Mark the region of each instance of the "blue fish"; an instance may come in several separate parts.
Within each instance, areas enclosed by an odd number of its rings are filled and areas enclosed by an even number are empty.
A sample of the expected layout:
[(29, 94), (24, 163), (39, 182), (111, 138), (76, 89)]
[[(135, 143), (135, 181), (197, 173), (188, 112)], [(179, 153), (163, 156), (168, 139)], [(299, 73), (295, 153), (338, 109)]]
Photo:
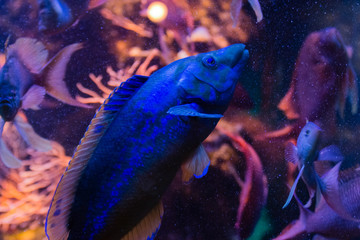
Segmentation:
[(212, 131), (228, 106), (249, 54), (243, 44), (236, 44), (219, 50), (200, 54), (176, 61), (157, 71), (149, 77), (136, 75), (129, 79), (114, 91), (102, 105), (91, 122), (57, 188), (46, 219), (46, 234), (49, 239), (89, 240), (104, 239), (153, 239), (160, 225), (163, 212), (161, 197), (173, 179), (178, 170), (182, 168), (184, 181), (190, 180), (191, 176), (200, 177), (206, 174), (210, 162), (201, 143)]
[(308, 189), (310, 197), (309, 202), (305, 205), (308, 206), (311, 204), (311, 200), (317, 192), (317, 202), (319, 202), (321, 189), (319, 188), (326, 184), (322, 182), (320, 178), (315, 171), (314, 161), (328, 161), (339, 162), (343, 160), (343, 157), (340, 151), (335, 145), (331, 145), (320, 150), (319, 148), (322, 131), (321, 128), (312, 122), (307, 122), (301, 131), (298, 137), (297, 142), (297, 146), (291, 143), (288, 143), (285, 150), (285, 159), (289, 162), (298, 165), (299, 169), (299, 173), (297, 177), (294, 182), (287, 200), (283, 207), (284, 208), (289, 204), (295, 192), (297, 184), (301, 176), (304, 181)]
[(87, 11), (97, 7), (105, 3), (108, 0), (37, 0), (39, 7), (39, 12), (38, 27), (40, 32), (47, 34), (55, 34), (64, 31), (70, 27), (76, 24), (79, 20)]

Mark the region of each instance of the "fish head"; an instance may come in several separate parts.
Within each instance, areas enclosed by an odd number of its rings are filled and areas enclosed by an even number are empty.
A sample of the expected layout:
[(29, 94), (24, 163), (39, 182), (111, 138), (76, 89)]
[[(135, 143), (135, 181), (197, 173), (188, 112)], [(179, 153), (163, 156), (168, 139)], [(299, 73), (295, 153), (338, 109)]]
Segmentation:
[(12, 121), (21, 105), (21, 78), (23, 70), (16, 59), (10, 57), (0, 72), (0, 116), (6, 121)]
[(76, 21), (76, 17), (74, 16), (74, 12), (69, 4), (64, 0), (38, 0), (39, 10), (38, 28), (41, 32), (49, 34), (56, 33), (70, 26)]
[(232, 97), (234, 90), (243, 70), (249, 55), (248, 51), (243, 44), (236, 44), (211, 52), (196, 55), (188, 58), (187, 62), (187, 66), (182, 74), (178, 84), (184, 91), (184, 102), (198, 104), (206, 113), (223, 113), (226, 109)]
[(298, 154), (300, 158), (301, 159), (305, 159), (303, 160), (310, 159), (316, 153), (321, 135), (322, 129), (314, 123), (312, 122), (307, 122), (305, 126), (302, 129), (297, 140), (297, 144)]
[(323, 82), (323, 84), (326, 84), (328, 78), (339, 75), (344, 75), (349, 60), (343, 38), (339, 32), (336, 28), (327, 28), (322, 30), (311, 33), (306, 39), (303, 45), (303, 52), (301, 61), (306, 62), (308, 68), (312, 68), (314, 72), (316, 72), (318, 77), (316, 79)]

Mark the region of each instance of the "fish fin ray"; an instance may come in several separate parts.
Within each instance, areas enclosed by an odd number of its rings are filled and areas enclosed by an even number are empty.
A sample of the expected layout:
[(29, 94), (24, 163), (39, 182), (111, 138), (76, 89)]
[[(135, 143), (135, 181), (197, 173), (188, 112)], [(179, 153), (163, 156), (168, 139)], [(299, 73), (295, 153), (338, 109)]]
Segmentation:
[(233, 27), (236, 27), (239, 23), (240, 13), (243, 5), (243, 1), (241, 0), (232, 0), (231, 5), (231, 16), (233, 23)]
[(305, 166), (303, 165), (299, 172), (299, 173), (293, 184), (293, 186), (292, 186), (288, 197), (283, 207), (282, 207), (283, 209), (288, 206), (288, 205), (290, 202), (295, 192), (296, 188), (297, 185), (299, 180), (302, 175)]
[(8, 59), (11, 56), (18, 56), (23, 64), (33, 73), (39, 73), (42, 68), (46, 63), (48, 56), (48, 52), (43, 44), (39, 41), (35, 39), (31, 38), (18, 38), (15, 43), (9, 46), (6, 50), (7, 54), (6, 54)]
[(166, 112), (172, 115), (183, 116), (195, 117), (206, 118), (220, 118), (224, 116), (220, 114), (212, 114), (202, 113), (197, 110), (190, 104), (183, 104), (185, 105), (181, 105), (175, 106), (170, 108), (170, 109)]
[(349, 94), (351, 106), (351, 111), (353, 115), (357, 113), (358, 111), (358, 83), (358, 79), (357, 79), (355, 71), (352, 65), (350, 64), (349, 63), (347, 72), (349, 81)]
[(289, 90), (286, 94), (281, 100), (277, 107), (278, 107), (279, 110), (283, 111), (286, 117), (291, 120), (296, 119), (297, 119), (300, 117), (296, 109), (293, 98), (295, 90), (294, 84), (292, 82)]
[(299, 163), (299, 158), (297, 152), (297, 148), (293, 143), (289, 142), (288, 142), (285, 147), (285, 160), (288, 162), (290, 162), (296, 165), (297, 164)]
[(106, 0), (90, 0), (88, 7), (89, 10), (92, 9), (96, 8), (106, 3), (108, 1)]
[(335, 145), (329, 145), (321, 150), (317, 159), (317, 161), (328, 161), (339, 162), (343, 160), (344, 160), (344, 158), (339, 148)]
[(263, 19), (263, 15), (260, 4), (258, 0), (248, 0), (249, 3), (254, 11), (257, 18), (257, 22), (259, 22)]
[(82, 48), (83, 44), (79, 43), (75, 43), (65, 47), (50, 60), (42, 70), (42, 72), (45, 76), (46, 79), (43, 84), (48, 94), (53, 97), (64, 103), (74, 106), (86, 108), (90, 108), (91, 106), (81, 103), (74, 99), (69, 92), (64, 79), (66, 71), (67, 65), (73, 53), (78, 50)]
[(11, 168), (17, 168), (21, 167), (22, 163), (18, 158), (13, 155), (7, 147), (5, 143), (1, 138), (0, 140), (0, 153), (2, 162), (4, 163), (6, 167)]
[(46, 93), (45, 87), (44, 89), (43, 87), (36, 85), (32, 85), (30, 88), (23, 97), (22, 99), (22, 103), (21, 107), (24, 109), (34, 109), (34, 110), (38, 109), (39, 104), (42, 102)]
[(185, 182), (189, 182), (193, 175), (197, 178), (199, 178), (203, 177), (207, 173), (209, 165), (210, 165), (210, 160), (202, 144), (196, 150), (190, 159), (183, 164), (181, 168), (182, 168), (182, 180)]
[[(92, 154), (101, 138), (110, 125), (113, 120), (130, 95), (130, 91), (133, 95), (136, 91), (149, 77), (138, 76), (136, 75), (129, 79), (119, 87), (114, 90), (100, 107), (91, 121), (87, 129), (76, 150), (74, 155), (60, 180), (51, 203), (46, 220), (46, 234), (51, 239), (58, 235), (62, 236), (68, 234), (67, 225), (67, 221), (70, 214), (71, 204), (61, 204), (65, 202), (73, 201), (78, 181)], [(60, 212), (59, 214), (55, 214), (56, 211)]]
[(341, 199), (339, 186), (339, 182), (338, 180), (341, 162), (339, 162), (329, 171), (323, 176), (319, 180), (319, 184), (321, 192), (325, 200), (330, 207), (341, 217), (348, 220), (359, 222), (360, 220), (359, 216), (356, 216), (350, 212), (353, 212), (347, 207), (346, 206)]
[(104, 109), (107, 110), (116, 111), (120, 109), (138, 90), (147, 80), (150, 77), (139, 75), (135, 75), (128, 79), (124, 82), (111, 93), (108, 99), (104, 102), (105, 106)]
[(7, 168), (17, 168), (21, 167), (22, 163), (21, 160), (20, 160), (13, 155), (7, 147), (5, 143), (1, 138), (4, 126), (6, 122), (0, 117), (0, 158)]
[(18, 115), (16, 115), (14, 123), (19, 133), (26, 143), (35, 149), (42, 152), (46, 152), (51, 150), (52, 148), (51, 141), (48, 140), (42, 137), (36, 133), (31, 125), (22, 117)]
[(161, 202), (158, 203), (137, 225), (129, 232), (123, 237), (122, 236), (121, 240), (127, 240), (150, 239), (150, 240), (154, 239), (159, 229), (161, 224), (161, 220), (164, 212), (163, 206)]

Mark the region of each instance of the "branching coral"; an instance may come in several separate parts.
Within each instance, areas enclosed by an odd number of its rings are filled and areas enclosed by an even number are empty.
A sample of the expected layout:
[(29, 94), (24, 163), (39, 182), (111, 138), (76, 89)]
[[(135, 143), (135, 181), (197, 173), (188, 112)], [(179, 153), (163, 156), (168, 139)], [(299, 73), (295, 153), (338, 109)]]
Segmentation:
[(154, 49), (147, 53), (149, 53), (143, 63), (138, 59), (130, 66), (120, 70), (116, 72), (110, 67), (107, 68), (107, 72), (110, 78), (106, 85), (102, 84), (103, 76), (99, 75), (98, 77), (91, 73), (89, 76), (90, 80), (95, 83), (99, 90), (102, 92), (101, 95), (94, 91), (84, 87), (81, 83), (77, 84), (78, 89), (83, 93), (90, 97), (85, 97), (77, 96), (76, 100), (83, 103), (103, 103), (103, 102), (113, 90), (114, 88), (118, 86), (129, 78), (135, 74), (140, 75), (149, 76), (153, 72), (158, 69), (158, 66), (156, 65), (149, 66), (151, 61), (156, 56), (160, 56), (160, 50)]
[(9, 232), (21, 229), (33, 229), (44, 224), (49, 205), (58, 182), (70, 159), (65, 153), (64, 148), (56, 142), (52, 142), (52, 149), (48, 152), (39, 152), (30, 148), (26, 148), (22, 139), (19, 135), (14, 125), (10, 125), (4, 132), (4, 140), (14, 152), (17, 157), (23, 159), (21, 168), (15, 169), (11, 169), (7, 168), (0, 162), (0, 232)]

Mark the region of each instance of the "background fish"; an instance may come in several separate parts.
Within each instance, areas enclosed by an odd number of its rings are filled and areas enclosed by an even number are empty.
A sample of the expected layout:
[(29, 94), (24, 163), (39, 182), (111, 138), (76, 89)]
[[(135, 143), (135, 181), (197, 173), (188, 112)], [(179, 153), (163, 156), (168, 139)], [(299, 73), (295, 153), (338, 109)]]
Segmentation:
[[(19, 109), (37, 109), (44, 97), (45, 93), (50, 95), (65, 103), (75, 106), (82, 107), (90, 107), (73, 99), (67, 89), (66, 84), (62, 81), (65, 74), (66, 66), (72, 54), (81, 48), (82, 44), (78, 43), (70, 45), (62, 49), (58, 54), (48, 61), (48, 53), (43, 44), (35, 39), (27, 38), (20, 38), (6, 49), (6, 61), (0, 72), (0, 126), (1, 132), (6, 121), (14, 121), (19, 132), (27, 143), (39, 150), (50, 149), (44, 145), (45, 141), (41, 139), (23, 117), (17, 117)], [(1, 158), (5, 165), (12, 168), (20, 166), (20, 162), (6, 149), (6, 146), (0, 138), (1, 151)]]
[(323, 129), (327, 131), (334, 128), (335, 120), (335, 109), (338, 108), (340, 116), (344, 115), (345, 104), (347, 96), (350, 96), (351, 108), (353, 114), (357, 113), (358, 105), (358, 92), (356, 75), (350, 62), (350, 58), (342, 36), (336, 28), (328, 28), (311, 33), (306, 39), (301, 48), (297, 59), (289, 91), (288, 91), (277, 107), (283, 111), (288, 119), (297, 119), (300, 125), (304, 124), (306, 119), (317, 123)]
[(311, 204), (311, 200), (315, 195), (316, 192), (318, 198), (320, 193), (320, 187), (325, 183), (322, 183), (319, 176), (315, 171), (314, 165), (314, 161), (331, 161), (338, 162), (343, 160), (343, 156), (342, 156), (340, 151), (335, 145), (331, 145), (320, 150), (319, 151), (321, 133), (322, 131), (317, 125), (311, 122), (308, 122), (301, 131), (299, 136), (297, 140), (297, 146), (289, 142), (285, 150), (285, 157), (287, 161), (296, 164), (300, 170), (298, 175), (294, 182), (287, 200), (283, 207), (284, 208), (288, 205), (295, 191), (298, 182), (301, 176), (306, 184), (309, 191), (310, 199), (307, 205)]
[[(232, 145), (245, 155), (246, 165), (245, 178), (243, 182), (238, 175), (239, 182), (241, 186), (241, 192), (239, 198), (239, 205), (235, 227), (239, 232), (241, 239), (247, 239), (251, 235), (260, 216), (262, 210), (266, 203), (268, 194), (267, 179), (264, 174), (262, 164), (258, 155), (251, 145), (244, 140), (240, 135), (236, 135), (225, 129), (219, 126), (216, 129), (231, 139)], [(237, 174), (235, 168), (233, 168), (234, 174)]]
[[(314, 233), (333, 239), (358, 239), (360, 236), (359, 222), (349, 220), (342, 217), (331, 207), (327, 203), (324, 198), (321, 198), (319, 204), (315, 209), (315, 211), (311, 211), (305, 208), (305, 206), (296, 198), (300, 211), (299, 219), (288, 225), (284, 230), (275, 240), (297, 239), (302, 235)], [(339, 190), (341, 195), (346, 202), (347, 209), (355, 215), (359, 215), (360, 214), (358, 189), (360, 180), (358, 170), (354, 169), (342, 171), (340, 174)], [(339, 168), (334, 167), (332, 172), (339, 176)]]
[(100, 108), (88, 129), (58, 186), (47, 217), (46, 232), (49, 239), (138, 239), (153, 238), (160, 224), (163, 211), (160, 199), (182, 164), (184, 173), (183, 179), (187, 182), (192, 175), (200, 177), (206, 173), (210, 161), (200, 144), (211, 132), (227, 107), (248, 56), (248, 52), (241, 43), (211, 52), (205, 53), (179, 60), (157, 71), (149, 77), (135, 75), (114, 91)]
[(95, 8), (105, 3), (108, 0), (38, 0), (39, 8), (39, 15), (38, 26), (38, 30), (44, 33), (51, 34), (57, 33), (62, 31), (74, 24), (87, 10)]

